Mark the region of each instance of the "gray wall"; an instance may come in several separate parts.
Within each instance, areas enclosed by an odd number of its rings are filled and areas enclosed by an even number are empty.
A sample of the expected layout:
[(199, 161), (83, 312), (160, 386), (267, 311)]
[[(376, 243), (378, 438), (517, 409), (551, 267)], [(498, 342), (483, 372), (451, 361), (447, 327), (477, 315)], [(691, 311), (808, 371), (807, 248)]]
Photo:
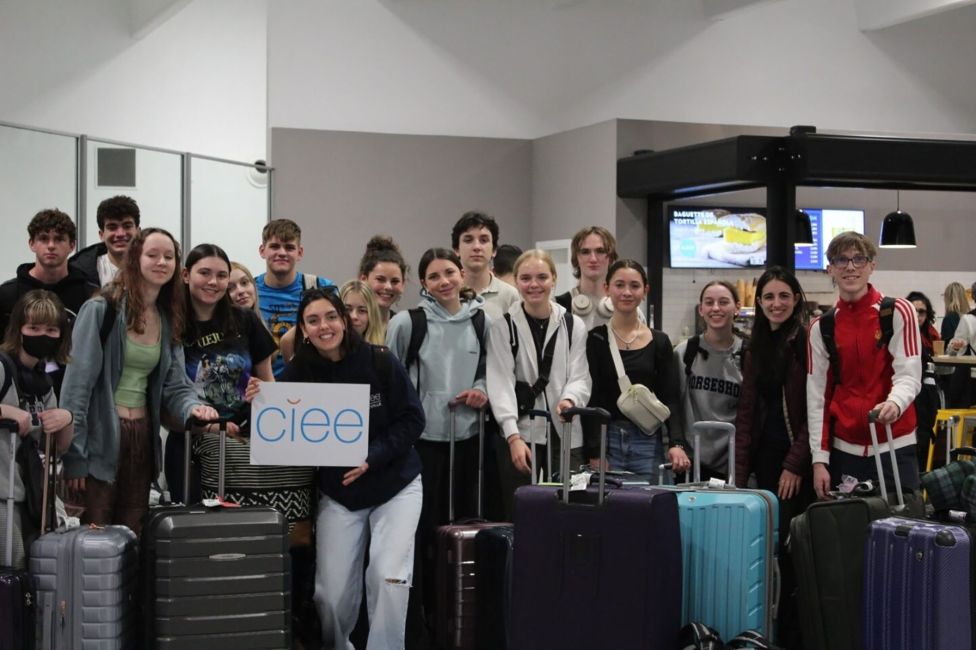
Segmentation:
[(612, 120), (534, 140), (532, 144), (532, 234), (535, 241), (571, 238), (577, 230), (590, 225), (601, 225), (613, 232), (615, 228), (616, 163), (617, 155), (615, 143), (616, 121)]
[(414, 273), (422, 252), (432, 246), (450, 246), (450, 230), (462, 213), (476, 208), (494, 216), (499, 222), (502, 243), (512, 243), (524, 247), (530, 243), (531, 185), (531, 143), (525, 140), (324, 131), (276, 128), (270, 131), (271, 160), (276, 170), (273, 216), (293, 218), (302, 225), (305, 256), (299, 268), (342, 282), (355, 276), (366, 241), (376, 233), (392, 234), (412, 267), (401, 307), (408, 307), (417, 303), (419, 284)]

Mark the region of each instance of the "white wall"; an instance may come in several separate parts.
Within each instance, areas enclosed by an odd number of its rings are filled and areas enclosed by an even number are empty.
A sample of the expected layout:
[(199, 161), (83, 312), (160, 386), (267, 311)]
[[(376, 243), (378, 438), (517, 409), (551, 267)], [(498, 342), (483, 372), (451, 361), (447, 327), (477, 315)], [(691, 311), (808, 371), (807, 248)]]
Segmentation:
[(196, 0), (138, 41), (130, 35), (129, 1), (123, 0), (86, 0), (80, 3), (61, 0), (32, 0), (28, 2), (8, 1), (0, 2), (0, 74), (4, 87), (0, 95), (0, 120), (251, 162), (266, 155), (266, 0)]
[(783, 0), (763, 3), (712, 20), (697, 1), (639, 3), (621, 0), (537, 0), (521, 2), (401, 2), (393, 0), (292, 0), (269, 5), (269, 122), (276, 127), (533, 138), (615, 118), (754, 125), (815, 124), (822, 128), (922, 132), (970, 132), (976, 129), (976, 73), (970, 63), (976, 59), (976, 8), (969, 7), (871, 33), (860, 32), (854, 5), (850, 0)]

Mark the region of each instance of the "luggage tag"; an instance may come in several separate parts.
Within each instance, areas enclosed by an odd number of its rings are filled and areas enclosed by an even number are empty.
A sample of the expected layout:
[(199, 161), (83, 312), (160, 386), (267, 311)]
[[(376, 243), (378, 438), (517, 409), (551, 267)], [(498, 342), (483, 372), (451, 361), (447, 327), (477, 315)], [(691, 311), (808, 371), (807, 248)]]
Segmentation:
[(210, 498), (201, 500), (202, 506), (209, 508), (240, 508), (242, 505), (220, 498)]

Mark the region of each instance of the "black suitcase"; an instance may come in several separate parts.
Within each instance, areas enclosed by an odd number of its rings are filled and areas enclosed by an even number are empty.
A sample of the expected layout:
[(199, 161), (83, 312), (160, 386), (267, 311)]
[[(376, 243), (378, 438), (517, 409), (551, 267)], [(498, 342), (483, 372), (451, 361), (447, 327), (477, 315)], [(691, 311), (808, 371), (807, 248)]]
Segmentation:
[(514, 542), (514, 526), (506, 525), (481, 530), (475, 537), (475, 560), (478, 570), (476, 577), (477, 606), (477, 647), (481, 650), (507, 650), (509, 646), (511, 588), (511, 571)]
[[(158, 507), (149, 512), (144, 528), (142, 543), (145, 648), (199, 650), (277, 648), (291, 648), (291, 574), (287, 520), (283, 514), (271, 507), (189, 506)], [(226, 430), (223, 422), (220, 433), (221, 439), (219, 500), (223, 501), (223, 462)]]
[(0, 428), (9, 432), (10, 457), (9, 464), (9, 482), (7, 488), (6, 511), (4, 536), (5, 548), (2, 567), (0, 567), (0, 648), (14, 650), (34, 650), (35, 615), (35, 596), (33, 579), (25, 569), (13, 568), (13, 558), (14, 528), (13, 524), (15, 504), (13, 496), (14, 488), (14, 477), (17, 470), (15, 459), (17, 443), (16, 422), (8, 419), (0, 419)]

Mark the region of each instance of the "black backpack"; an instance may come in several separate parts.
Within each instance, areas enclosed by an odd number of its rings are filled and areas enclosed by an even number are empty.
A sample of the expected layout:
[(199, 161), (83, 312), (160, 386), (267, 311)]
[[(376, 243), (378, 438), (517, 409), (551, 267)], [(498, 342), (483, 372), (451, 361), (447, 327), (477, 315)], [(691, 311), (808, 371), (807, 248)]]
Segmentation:
[[(697, 355), (702, 355), (703, 359), (707, 361), (708, 355), (708, 351), (701, 347), (701, 335), (696, 335), (689, 338), (682, 358), (686, 377), (690, 377), (692, 373), (692, 365)], [(748, 350), (749, 342), (748, 338), (740, 337), (742, 341), (742, 345), (735, 354), (740, 371), (742, 370), (744, 357)]]
[[(821, 337), (829, 358), (835, 385), (839, 385), (841, 381), (840, 361), (835, 336), (836, 308), (831, 308), (820, 317), (820, 329)], [(887, 346), (893, 337), (893, 316), (896, 299), (888, 296), (882, 298), (880, 305), (879, 314), (881, 329), (881, 335), (876, 344), (878, 349)]]
[[(517, 379), (515, 383), (515, 391), (519, 417), (524, 416), (535, 407), (535, 400), (545, 389), (548, 383), (554, 355), (554, 350), (558, 332), (552, 336), (542, 352), (539, 368), (539, 376), (532, 385)], [(517, 363), (517, 357), (520, 344), (517, 331), (510, 314), (506, 313), (505, 318), (509, 331), (511, 349), (514, 363)], [(574, 321), (572, 313), (567, 310), (563, 316), (567, 331), (569, 343), (571, 346)]]
[[(421, 307), (409, 309), (411, 324), (411, 334), (403, 364), (408, 369), (417, 362), (419, 355), (419, 350), (427, 334), (428, 328), (426, 313)], [(485, 352), (484, 344), (486, 324), (484, 310), (476, 310), (470, 318), (478, 340), (480, 351), (480, 357), (484, 358)]]

